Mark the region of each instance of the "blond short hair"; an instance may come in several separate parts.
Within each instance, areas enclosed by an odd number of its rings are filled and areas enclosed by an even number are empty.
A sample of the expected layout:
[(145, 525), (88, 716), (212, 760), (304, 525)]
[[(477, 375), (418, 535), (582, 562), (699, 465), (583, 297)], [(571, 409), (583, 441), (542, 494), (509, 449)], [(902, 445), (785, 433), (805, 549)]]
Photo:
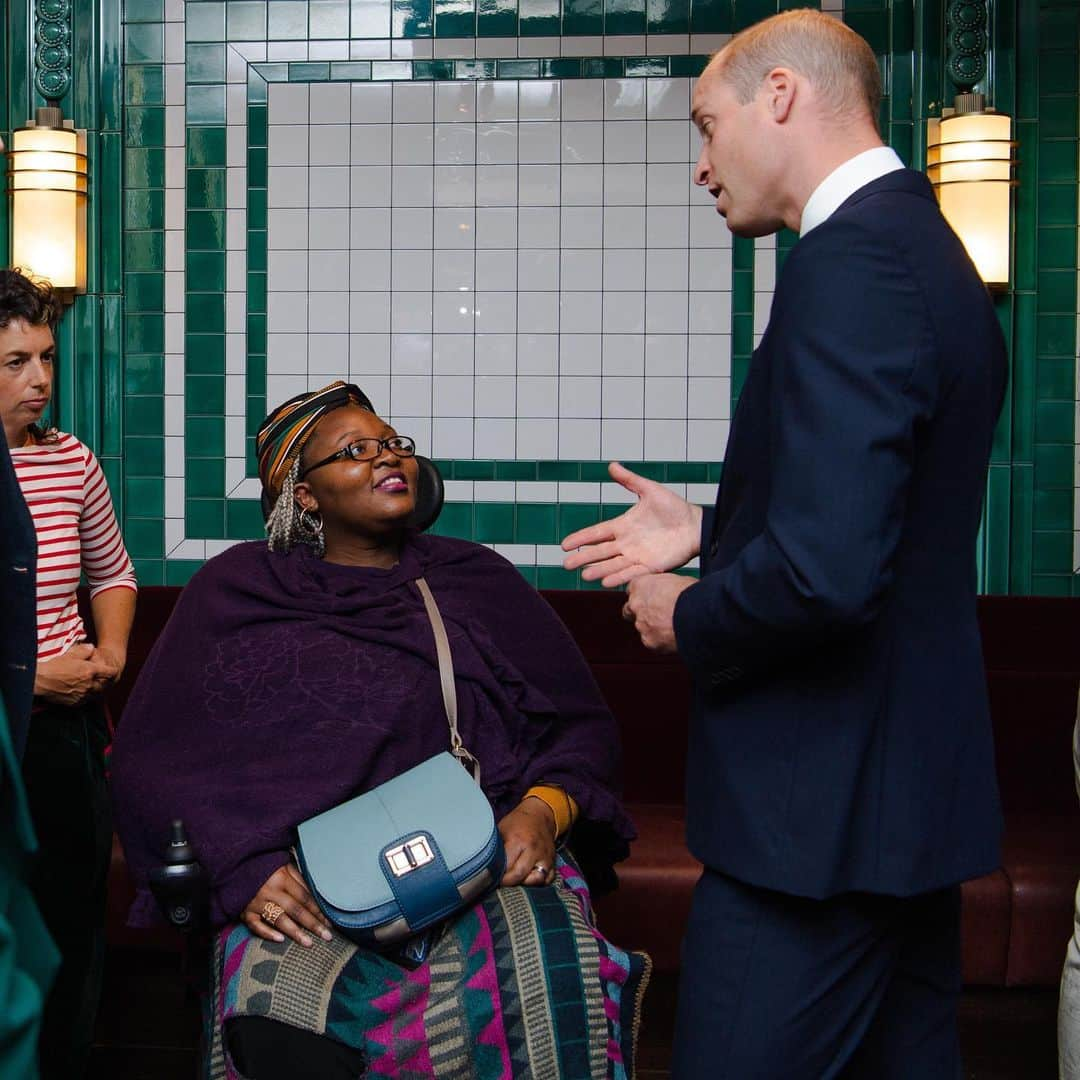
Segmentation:
[(734, 91), (741, 105), (754, 99), (768, 73), (779, 67), (789, 68), (808, 79), (825, 103), (839, 115), (866, 110), (876, 127), (883, 93), (881, 75), (875, 55), (866, 41), (839, 20), (814, 9), (796, 9), (770, 17), (737, 34), (714, 58), (715, 71)]

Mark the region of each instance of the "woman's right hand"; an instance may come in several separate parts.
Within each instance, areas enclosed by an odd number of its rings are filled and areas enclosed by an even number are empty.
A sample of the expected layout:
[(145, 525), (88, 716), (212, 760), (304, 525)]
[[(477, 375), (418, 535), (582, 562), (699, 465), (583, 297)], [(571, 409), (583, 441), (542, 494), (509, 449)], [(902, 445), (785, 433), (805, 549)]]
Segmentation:
[(73, 706), (105, 688), (111, 678), (112, 670), (111, 666), (95, 657), (95, 647), (87, 643), (78, 643), (59, 656), (39, 663), (36, 668), (34, 684), (34, 695), (62, 705)]
[[(307, 930), (326, 941), (332, 940), (330, 925), (316, 903), (299, 872), (292, 863), (288, 863), (277, 870), (270, 876), (242, 912), (241, 920), (255, 936), (271, 941), (282, 942), (287, 937), (307, 948), (314, 944)], [(272, 913), (279, 908), (281, 912), (271, 924), (265, 917), (266, 912)]]

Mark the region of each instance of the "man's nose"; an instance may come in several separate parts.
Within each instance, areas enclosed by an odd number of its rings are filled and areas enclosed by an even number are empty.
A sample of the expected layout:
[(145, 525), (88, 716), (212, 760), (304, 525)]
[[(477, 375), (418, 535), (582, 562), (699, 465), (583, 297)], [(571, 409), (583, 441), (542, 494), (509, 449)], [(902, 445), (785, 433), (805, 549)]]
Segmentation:
[(47, 388), (51, 383), (51, 371), (49, 367), (39, 359), (35, 359), (32, 363), (32, 380), (35, 387)]
[(696, 185), (701, 186), (708, 186), (709, 178), (709, 165), (707, 159), (705, 146), (703, 146), (693, 171), (693, 180)]

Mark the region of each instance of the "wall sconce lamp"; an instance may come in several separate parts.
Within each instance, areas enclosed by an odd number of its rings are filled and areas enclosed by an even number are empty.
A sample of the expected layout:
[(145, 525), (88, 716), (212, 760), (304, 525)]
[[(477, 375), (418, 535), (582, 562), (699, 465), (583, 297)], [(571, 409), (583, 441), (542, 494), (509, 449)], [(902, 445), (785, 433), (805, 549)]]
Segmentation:
[(36, 277), (47, 279), (69, 302), (86, 288), (86, 215), (88, 176), (85, 131), (75, 130), (71, 121), (65, 121), (58, 107), (37, 108), (34, 120), (13, 131), (8, 157), (7, 191), (12, 197), (11, 239), (11, 264)]
[(963, 93), (956, 96), (954, 108), (942, 110), (942, 118), (928, 121), (927, 172), (934, 188), (943, 214), (964, 244), (983, 280), (991, 288), (1007, 288), (1010, 274), (1010, 219), (1011, 189), (1018, 183), (1014, 177), (1016, 142), (1011, 138), (1012, 118), (987, 107), (982, 93)]

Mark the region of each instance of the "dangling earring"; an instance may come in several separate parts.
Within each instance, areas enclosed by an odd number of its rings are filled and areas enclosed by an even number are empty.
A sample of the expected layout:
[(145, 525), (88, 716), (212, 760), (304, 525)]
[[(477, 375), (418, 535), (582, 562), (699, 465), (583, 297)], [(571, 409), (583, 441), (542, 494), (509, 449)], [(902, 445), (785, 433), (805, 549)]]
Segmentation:
[(321, 538), (324, 530), (324, 524), (321, 516), (317, 516), (310, 508), (305, 508), (300, 512), (298, 523), (301, 530), (311, 539), (317, 541)]

